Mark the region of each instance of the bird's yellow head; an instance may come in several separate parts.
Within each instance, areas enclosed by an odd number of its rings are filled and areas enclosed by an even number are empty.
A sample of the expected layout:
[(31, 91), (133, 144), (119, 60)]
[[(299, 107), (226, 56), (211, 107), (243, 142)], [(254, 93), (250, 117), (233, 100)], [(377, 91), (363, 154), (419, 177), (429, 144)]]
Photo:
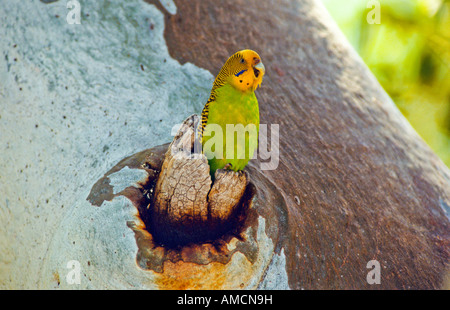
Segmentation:
[(263, 77), (265, 73), (265, 68), (259, 55), (253, 50), (246, 49), (235, 53), (225, 63), (215, 81), (216, 87), (227, 82), (236, 88), (244, 92), (250, 91), (254, 91), (262, 82)]

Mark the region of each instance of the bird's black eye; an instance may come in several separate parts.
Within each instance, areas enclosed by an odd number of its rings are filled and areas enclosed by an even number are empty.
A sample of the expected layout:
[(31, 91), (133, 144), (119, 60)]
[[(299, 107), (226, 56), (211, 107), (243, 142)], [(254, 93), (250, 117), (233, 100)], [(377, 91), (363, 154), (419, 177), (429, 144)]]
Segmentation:
[(242, 64), (246, 62), (245, 61), (243, 58), (240, 60), (240, 64), (241, 62)]

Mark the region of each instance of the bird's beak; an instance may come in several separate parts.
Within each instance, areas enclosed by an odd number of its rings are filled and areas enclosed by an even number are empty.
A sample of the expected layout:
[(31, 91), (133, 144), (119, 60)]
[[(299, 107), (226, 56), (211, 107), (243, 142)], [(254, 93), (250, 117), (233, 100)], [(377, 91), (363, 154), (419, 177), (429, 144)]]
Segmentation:
[(262, 73), (265, 73), (265, 67), (264, 65), (261, 61), (256, 65), (253, 67), (264, 72)]
[(256, 79), (257, 77), (257, 82), (254, 86), (253, 90), (256, 90), (260, 85), (262, 81), (262, 75), (266, 74), (265, 73), (265, 67), (261, 61), (259, 61), (253, 68)]

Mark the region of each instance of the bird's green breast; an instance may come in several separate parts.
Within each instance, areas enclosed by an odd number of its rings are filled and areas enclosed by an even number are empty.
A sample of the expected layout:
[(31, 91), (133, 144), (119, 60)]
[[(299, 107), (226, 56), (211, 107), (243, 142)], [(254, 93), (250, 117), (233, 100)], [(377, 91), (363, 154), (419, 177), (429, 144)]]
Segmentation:
[[(257, 142), (259, 130), (259, 108), (257, 99), (254, 92), (248, 92), (244, 93), (236, 89), (230, 85), (226, 84), (216, 90), (216, 100), (210, 102), (207, 125), (203, 134), (203, 138), (202, 142), (205, 154), (209, 158), (209, 162), (212, 174), (214, 174), (215, 170), (223, 168), (228, 163), (232, 165), (231, 170), (238, 171), (244, 169), (257, 147)], [(210, 146), (212, 141), (208, 144), (206, 142), (214, 137), (214, 141), (218, 144), (221, 142), (212, 130), (214, 130), (214, 126), (208, 126), (212, 124), (219, 125), (223, 134), (222, 151), (219, 145), (216, 145), (209, 150), (206, 146)], [(230, 137), (234, 135), (234, 143), (230, 144)], [(236, 129), (236, 133), (230, 132), (231, 128)], [(234, 148), (234, 153), (231, 157), (230, 150)], [(229, 131), (227, 139), (227, 127)], [(228, 153), (227, 150), (227, 140), (228, 142)], [(227, 126), (227, 124), (235, 126)], [(238, 137), (242, 134), (241, 138)]]

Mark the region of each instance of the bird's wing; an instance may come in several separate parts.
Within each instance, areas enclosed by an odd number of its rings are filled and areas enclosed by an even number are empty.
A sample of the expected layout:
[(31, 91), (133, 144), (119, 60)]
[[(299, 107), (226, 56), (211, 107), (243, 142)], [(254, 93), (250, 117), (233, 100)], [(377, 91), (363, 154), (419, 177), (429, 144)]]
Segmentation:
[(201, 125), (199, 129), (199, 141), (202, 141), (203, 135), (204, 130), (207, 124), (208, 119), (210, 102), (213, 100), (210, 100), (212, 99), (208, 100), (204, 107), (202, 111), (201, 118)]

